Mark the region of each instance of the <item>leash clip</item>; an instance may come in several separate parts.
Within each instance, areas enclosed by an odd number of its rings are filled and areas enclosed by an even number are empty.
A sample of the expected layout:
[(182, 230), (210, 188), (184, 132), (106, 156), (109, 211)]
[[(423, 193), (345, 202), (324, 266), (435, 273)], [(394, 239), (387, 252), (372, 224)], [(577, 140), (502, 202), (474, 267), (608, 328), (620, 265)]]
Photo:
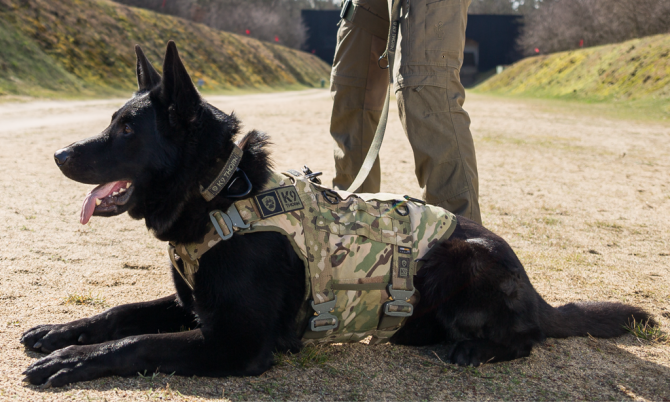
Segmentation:
[(312, 172), (312, 171), (308, 166), (304, 165), (302, 170), (305, 177), (312, 182), (319, 185), (321, 184), (321, 180), (317, 177), (323, 174), (321, 173), (323, 172)]
[[(390, 65), (386, 51), (385, 53), (380, 56), (377, 62), (380, 69), (389, 69)], [(387, 65), (383, 66), (381, 64), (382, 60), (385, 60), (386, 64)]]

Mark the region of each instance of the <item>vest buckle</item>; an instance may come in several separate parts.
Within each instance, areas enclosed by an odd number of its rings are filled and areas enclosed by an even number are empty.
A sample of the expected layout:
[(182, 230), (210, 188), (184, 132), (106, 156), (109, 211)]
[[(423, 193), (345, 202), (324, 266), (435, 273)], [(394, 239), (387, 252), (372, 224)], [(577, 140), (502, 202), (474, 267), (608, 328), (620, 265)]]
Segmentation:
[(311, 302), (311, 306), (317, 314), (309, 320), (309, 326), (311, 331), (318, 332), (326, 331), (337, 328), (338, 324), (338, 320), (336, 316), (330, 314), (335, 308), (337, 300), (337, 296), (335, 295), (333, 300), (323, 303), (315, 304), (313, 300)]
[(414, 293), (415, 289), (409, 290), (401, 290), (393, 289), (390, 283), (386, 289), (393, 300), (389, 301), (384, 304), (384, 314), (397, 317), (410, 317), (413, 313), (413, 305), (408, 302), (408, 301)]
[(226, 240), (232, 237), (234, 232), (234, 228), (246, 229), (250, 227), (250, 224), (244, 222), (234, 203), (227, 209), (226, 214), (219, 210), (214, 210), (209, 213), (210, 219), (218, 235), (224, 240)]

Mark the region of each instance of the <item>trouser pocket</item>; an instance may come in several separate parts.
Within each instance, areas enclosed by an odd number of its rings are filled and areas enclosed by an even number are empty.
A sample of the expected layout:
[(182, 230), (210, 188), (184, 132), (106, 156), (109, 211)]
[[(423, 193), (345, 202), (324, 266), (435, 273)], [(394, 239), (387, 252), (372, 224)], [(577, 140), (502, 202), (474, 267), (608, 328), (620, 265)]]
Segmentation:
[(463, 4), (463, 0), (443, 0), (437, 2), (427, 3), (425, 9), (426, 14), (424, 27), (425, 47), (427, 61), (439, 63), (446, 66), (448, 59), (454, 56), (460, 60), (460, 54), (463, 50), (465, 29), (465, 17), (462, 11)]

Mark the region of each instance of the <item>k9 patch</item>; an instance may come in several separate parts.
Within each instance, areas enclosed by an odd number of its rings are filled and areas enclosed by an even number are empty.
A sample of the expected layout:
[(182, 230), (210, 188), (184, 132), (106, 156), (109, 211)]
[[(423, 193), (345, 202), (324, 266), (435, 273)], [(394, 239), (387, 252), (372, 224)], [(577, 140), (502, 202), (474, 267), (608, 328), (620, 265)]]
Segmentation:
[(295, 186), (285, 186), (260, 193), (254, 197), (260, 213), (263, 219), (273, 216), (298, 210), (304, 209), (304, 206), (301, 201)]

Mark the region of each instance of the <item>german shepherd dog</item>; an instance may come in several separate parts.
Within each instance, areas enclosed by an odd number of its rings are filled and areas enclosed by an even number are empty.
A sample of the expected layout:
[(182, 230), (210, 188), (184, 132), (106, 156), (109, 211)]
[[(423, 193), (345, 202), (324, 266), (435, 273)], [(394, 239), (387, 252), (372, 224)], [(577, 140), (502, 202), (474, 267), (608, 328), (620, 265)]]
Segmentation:
[[(27, 349), (48, 354), (25, 369), (26, 382), (55, 386), (112, 375), (129, 376), (145, 371), (204, 376), (259, 375), (271, 367), (274, 351), (298, 352), (303, 344), (296, 319), (305, 293), (305, 267), (285, 236), (272, 232), (260, 232), (223, 240), (201, 258), (192, 291), (173, 267), (172, 272), (176, 293), (158, 300), (117, 306), (97, 315), (64, 324), (42, 325), (28, 330), (20, 339)], [(243, 180), (235, 180), (228, 190), (207, 203), (198, 190), (213, 181), (237, 142), (244, 154), (239, 165), (252, 183), (252, 196), (262, 190), (271, 172), (267, 136), (255, 130), (241, 136), (237, 117), (223, 113), (201, 98), (179, 57), (175, 43), (168, 42), (162, 78), (136, 46), (138, 92), (112, 116), (111, 124), (100, 134), (69, 145), (55, 153), (56, 164), (69, 179), (97, 186), (85, 197), (80, 220), (85, 223), (93, 216), (113, 216), (128, 212), (133, 219), (144, 219), (147, 227), (159, 240), (185, 244), (200, 241), (206, 233), (210, 210), (226, 210), (234, 200), (226, 195), (245, 191)], [(420, 346), (446, 342), (452, 344), (447, 360), (458, 365), (477, 365), (529, 356), (534, 345), (548, 337), (592, 336), (613, 337), (626, 333), (624, 326), (630, 320), (653, 322), (649, 314), (639, 308), (619, 303), (571, 303), (554, 309), (535, 291), (519, 259), (504, 240), (483, 227), (459, 216), (454, 234), (434, 247), (414, 281), (421, 297), (413, 315), (391, 339), (391, 343)]]

